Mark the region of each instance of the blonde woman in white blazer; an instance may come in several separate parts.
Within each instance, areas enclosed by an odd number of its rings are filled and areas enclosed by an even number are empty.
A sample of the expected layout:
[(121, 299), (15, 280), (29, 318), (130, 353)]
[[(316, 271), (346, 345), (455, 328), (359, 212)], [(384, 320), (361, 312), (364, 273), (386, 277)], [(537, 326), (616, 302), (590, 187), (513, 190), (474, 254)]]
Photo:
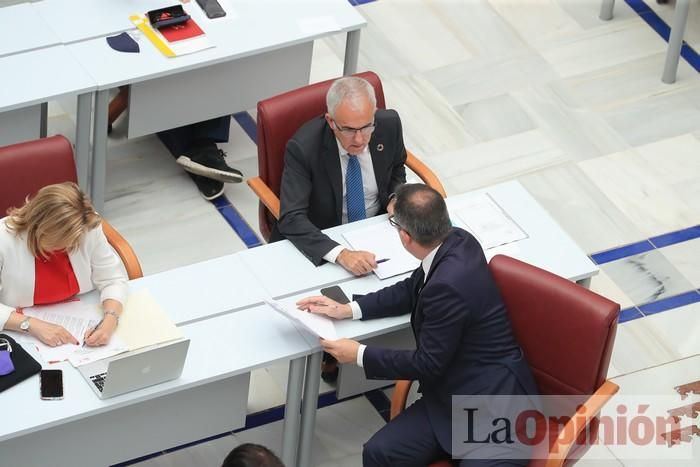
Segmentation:
[(44, 187), (22, 207), (9, 209), (7, 217), (0, 219), (0, 328), (29, 333), (48, 345), (55, 346), (79, 341), (62, 327), (36, 318), (28, 318), (18, 312), (18, 308), (33, 306), (36, 299), (55, 296), (60, 300), (70, 298), (70, 294), (80, 294), (96, 289), (100, 291), (103, 319), (100, 325), (86, 334), (85, 345), (97, 346), (106, 344), (117, 327), (127, 291), (126, 278), (120, 260), (109, 245), (101, 227), (101, 219), (86, 196), (75, 183), (68, 182)]

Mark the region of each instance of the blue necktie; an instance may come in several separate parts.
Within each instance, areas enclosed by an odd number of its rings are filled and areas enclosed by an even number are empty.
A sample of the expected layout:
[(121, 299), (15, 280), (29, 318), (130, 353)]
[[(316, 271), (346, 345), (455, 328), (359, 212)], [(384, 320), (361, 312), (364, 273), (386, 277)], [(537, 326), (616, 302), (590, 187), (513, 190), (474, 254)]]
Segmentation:
[(366, 213), (364, 199), (364, 194), (361, 168), (356, 155), (348, 154), (348, 163), (346, 175), (346, 201), (348, 222), (352, 222), (366, 218)]

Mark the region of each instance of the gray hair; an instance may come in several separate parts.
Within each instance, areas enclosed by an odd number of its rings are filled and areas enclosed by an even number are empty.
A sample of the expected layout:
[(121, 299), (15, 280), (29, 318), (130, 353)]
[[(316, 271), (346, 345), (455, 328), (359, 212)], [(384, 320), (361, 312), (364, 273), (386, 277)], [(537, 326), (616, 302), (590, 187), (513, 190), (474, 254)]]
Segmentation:
[(338, 105), (343, 101), (348, 100), (352, 103), (357, 103), (363, 97), (369, 98), (371, 104), (376, 110), (376, 99), (374, 87), (366, 80), (362, 78), (350, 76), (337, 79), (333, 82), (328, 91), (326, 97), (327, 110), (331, 118), (335, 118), (335, 111)]
[(398, 187), (396, 191), (396, 202), (394, 208), (394, 219), (418, 244), (424, 247), (433, 247), (442, 242), (448, 235), (452, 227), (445, 201), (437, 191), (426, 185), (418, 183), (414, 184), (405, 184)]

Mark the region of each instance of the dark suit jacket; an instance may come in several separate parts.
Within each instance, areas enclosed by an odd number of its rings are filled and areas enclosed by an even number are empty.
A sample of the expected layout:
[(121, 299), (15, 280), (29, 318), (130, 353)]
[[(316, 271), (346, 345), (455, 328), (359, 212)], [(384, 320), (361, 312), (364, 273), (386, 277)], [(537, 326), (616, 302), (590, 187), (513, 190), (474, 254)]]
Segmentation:
[[(323, 234), (320, 230), (342, 224), (343, 180), (336, 138), (323, 116), (305, 123), (287, 143), (285, 155), (285, 162), (280, 191), (280, 218), (272, 237), (273, 241), (283, 236), (288, 239), (317, 266), (323, 263), (323, 256), (339, 244)], [(401, 123), (398, 114), (392, 110), (377, 110), (375, 117), (376, 128), (370, 140), (369, 145), (378, 191), (380, 214), (385, 212), (389, 196), (398, 185), (405, 182), (405, 166), (406, 154), (403, 140)]]
[(420, 266), (408, 279), (356, 300), (362, 309), (362, 320), (411, 313), (411, 322), (417, 346), (417, 350), (393, 350), (368, 346), (362, 358), (366, 377), (376, 379), (403, 379), (419, 381), (432, 427), (443, 449), (450, 453), (451, 433), (451, 395), (504, 394), (536, 394), (536, 386), (521, 350), (514, 339), (505, 307), (489, 270), (482, 250), (476, 239), (466, 231), (454, 228), (437, 252), (425, 283), (423, 270)]

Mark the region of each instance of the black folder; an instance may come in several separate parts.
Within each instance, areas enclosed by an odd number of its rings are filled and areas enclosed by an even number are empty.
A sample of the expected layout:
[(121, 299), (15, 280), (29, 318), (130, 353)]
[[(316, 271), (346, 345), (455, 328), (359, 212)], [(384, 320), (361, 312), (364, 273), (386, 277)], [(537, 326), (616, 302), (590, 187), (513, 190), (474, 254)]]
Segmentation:
[(41, 364), (37, 361), (11, 337), (5, 334), (0, 334), (0, 338), (6, 339), (10, 344), (12, 348), (10, 355), (15, 370), (11, 373), (0, 377), (0, 392), (1, 392), (21, 382), (37, 373), (42, 369)]

